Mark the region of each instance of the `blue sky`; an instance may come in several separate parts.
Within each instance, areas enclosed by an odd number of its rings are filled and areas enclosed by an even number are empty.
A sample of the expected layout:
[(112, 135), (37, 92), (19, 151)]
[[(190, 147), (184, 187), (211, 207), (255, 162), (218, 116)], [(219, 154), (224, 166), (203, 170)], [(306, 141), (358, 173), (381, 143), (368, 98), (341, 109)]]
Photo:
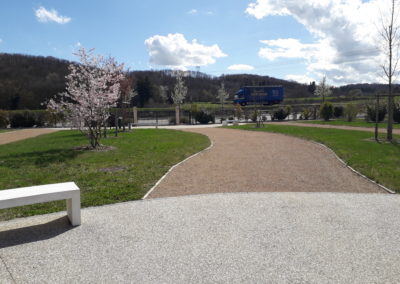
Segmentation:
[(200, 71), (214, 75), (234, 73), (251, 73), (301, 81), (318, 80), (326, 74), (329, 83), (336, 85), (350, 83), (379, 81), (378, 48), (376, 44), (373, 22), (376, 17), (376, 7), (384, 7), (387, 0), (362, 1), (358, 0), (307, 0), (301, 1), (279, 0), (204, 0), (200, 1), (180, 0), (163, 1), (159, 0), (133, 1), (125, 0), (37, 1), (5, 0), (0, 2), (0, 52), (50, 56), (74, 60), (72, 52), (80, 46), (96, 49), (96, 53), (113, 56), (132, 70), (140, 70), (174, 68), (193, 70), (200, 65)]

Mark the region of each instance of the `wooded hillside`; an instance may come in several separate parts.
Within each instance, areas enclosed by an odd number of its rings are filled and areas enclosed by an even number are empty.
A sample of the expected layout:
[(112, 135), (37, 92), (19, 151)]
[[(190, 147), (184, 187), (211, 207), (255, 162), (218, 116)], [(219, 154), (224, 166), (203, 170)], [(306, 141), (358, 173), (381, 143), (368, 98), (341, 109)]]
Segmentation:
[[(68, 72), (68, 65), (72, 62), (51, 57), (47, 57), (0, 53), (0, 109), (44, 109), (43, 103), (51, 97), (65, 89), (65, 77)], [(229, 75), (224, 75), (217, 77), (198, 72), (186, 72), (185, 82), (189, 91), (185, 102), (216, 102), (217, 90), (223, 80), (231, 100), (240, 87), (252, 85), (283, 85), (286, 98), (297, 98), (312, 97), (315, 85), (311, 83), (307, 85), (271, 77), (247, 74)], [(171, 92), (175, 83), (173, 71), (168, 70), (160, 71), (138, 71), (130, 72), (128, 76), (133, 77), (134, 87), (140, 95), (131, 103), (140, 106), (158, 106), (171, 103), (170, 99), (161, 97), (159, 85), (169, 86), (167, 94)], [(334, 88), (333, 96), (340, 96), (352, 94), (360, 95), (360, 91), (365, 95), (384, 90), (385, 85), (367, 84), (340, 86), (339, 88)]]

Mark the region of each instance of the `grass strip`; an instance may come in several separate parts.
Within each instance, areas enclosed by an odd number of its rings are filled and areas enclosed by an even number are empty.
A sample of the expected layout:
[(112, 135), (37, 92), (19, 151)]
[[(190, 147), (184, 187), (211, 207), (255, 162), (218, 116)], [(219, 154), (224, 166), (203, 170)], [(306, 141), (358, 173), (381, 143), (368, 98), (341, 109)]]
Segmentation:
[[(257, 128), (253, 125), (234, 126), (233, 128), (238, 129), (279, 133), (293, 136), (322, 143), (332, 149), (341, 158), (352, 167), (361, 173), (383, 185), (399, 193), (400, 193), (400, 144), (396, 143), (379, 143), (372, 141), (373, 133), (361, 131), (315, 128), (296, 126), (276, 125), (270, 124), (262, 128)], [(384, 137), (383, 133), (380, 137)], [(398, 135), (395, 139), (399, 139)]]
[[(334, 125), (344, 126), (363, 127), (375, 128), (375, 123), (371, 122), (368, 122), (364, 120), (358, 120), (350, 122), (345, 121), (341, 120), (329, 120), (331, 121), (315, 120), (312, 121), (308, 120), (304, 120), (300, 121), (296, 121), (296, 122), (310, 124)], [(381, 129), (386, 129), (387, 125), (387, 123), (386, 122), (382, 122), (377, 125)], [(393, 127), (394, 128), (400, 128), (400, 124), (394, 122)]]
[[(12, 188), (45, 184), (73, 181), (81, 188), (81, 207), (95, 206), (140, 199), (171, 166), (210, 145), (208, 137), (198, 134), (173, 130), (155, 129), (141, 129), (126, 133), (122, 133), (117, 137), (112, 137), (101, 140), (102, 144), (116, 147), (113, 151), (101, 152), (74, 150), (79, 146), (87, 144), (87, 139), (76, 131), (64, 131), (43, 135), (33, 138), (0, 146), (0, 189)], [(65, 201), (59, 201), (0, 210), (0, 220), (4, 220), (19, 217), (65, 210)]]

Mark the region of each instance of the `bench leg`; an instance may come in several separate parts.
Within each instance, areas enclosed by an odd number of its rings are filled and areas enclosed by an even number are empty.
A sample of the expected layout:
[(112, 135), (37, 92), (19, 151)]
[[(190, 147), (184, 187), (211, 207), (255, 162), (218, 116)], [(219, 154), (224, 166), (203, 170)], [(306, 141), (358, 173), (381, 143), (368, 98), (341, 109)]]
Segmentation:
[(67, 209), (68, 217), (70, 221), (73, 226), (79, 226), (81, 223), (81, 213), (80, 198), (80, 194), (78, 191), (71, 199), (67, 199)]

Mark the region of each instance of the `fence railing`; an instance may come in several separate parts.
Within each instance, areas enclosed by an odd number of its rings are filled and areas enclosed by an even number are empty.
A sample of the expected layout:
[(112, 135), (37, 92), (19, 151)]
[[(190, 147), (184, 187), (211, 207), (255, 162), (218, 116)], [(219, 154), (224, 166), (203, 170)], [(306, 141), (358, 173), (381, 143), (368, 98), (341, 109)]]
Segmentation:
[[(116, 124), (120, 127), (129, 126), (133, 127), (138, 126), (155, 126), (183, 124), (199, 124), (198, 114), (202, 112), (212, 117), (211, 122), (220, 123), (224, 120), (238, 120), (244, 122), (256, 121), (260, 118), (265, 121), (280, 119), (290, 120), (307, 119), (318, 119), (319, 104), (276, 105), (269, 106), (259, 105), (250, 105), (242, 107), (229, 104), (223, 106), (219, 105), (185, 105), (180, 107), (150, 108), (115, 108), (110, 111), (111, 115), (108, 120), (108, 127), (115, 127)], [(34, 125), (38, 127), (46, 126), (49, 127), (70, 127), (69, 123), (63, 120), (63, 116), (54, 116), (43, 110), (34, 111), (33, 110), (5, 111), (10, 118), (14, 116), (18, 115), (28, 121), (32, 125), (19, 125), (15, 127), (31, 127)], [(281, 113), (278, 117), (275, 113), (280, 110), (286, 111), (288, 113)], [(361, 104), (357, 107), (361, 110)], [(259, 117), (255, 119), (255, 113)]]

